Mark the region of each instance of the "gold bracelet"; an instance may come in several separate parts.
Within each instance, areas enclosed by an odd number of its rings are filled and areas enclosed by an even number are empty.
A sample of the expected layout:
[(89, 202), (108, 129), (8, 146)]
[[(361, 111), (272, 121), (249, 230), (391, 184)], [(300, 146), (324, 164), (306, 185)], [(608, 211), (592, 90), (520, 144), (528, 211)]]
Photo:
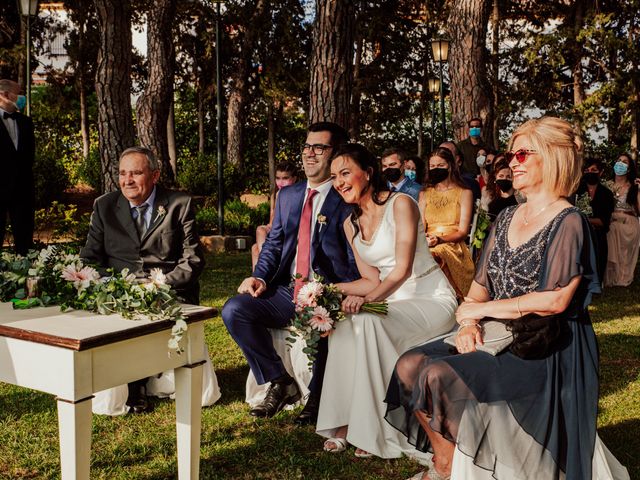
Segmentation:
[(521, 311), (520, 308), (520, 304), (519, 306), (520, 301), (520, 297), (517, 297), (517, 308), (518, 314), (520, 318), (523, 316)]

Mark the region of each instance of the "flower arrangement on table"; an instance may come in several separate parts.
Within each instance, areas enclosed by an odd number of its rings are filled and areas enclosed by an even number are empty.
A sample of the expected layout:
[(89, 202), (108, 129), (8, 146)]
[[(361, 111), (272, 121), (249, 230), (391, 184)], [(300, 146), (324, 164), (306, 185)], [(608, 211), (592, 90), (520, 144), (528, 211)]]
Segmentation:
[(144, 284), (126, 269), (118, 273), (108, 270), (110, 276), (102, 277), (95, 268), (85, 265), (77, 254), (54, 246), (50, 246), (40, 251), (31, 251), (25, 256), (3, 252), (0, 256), (0, 301), (12, 301), (14, 308), (30, 308), (41, 306), (59, 305), (63, 311), (70, 309), (85, 310), (107, 315), (118, 314), (128, 319), (173, 320), (174, 324), (168, 344), (170, 350), (183, 353), (179, 343), (187, 329), (187, 324), (178, 300), (160, 269), (152, 269), (149, 279), (144, 279)]
[[(306, 347), (302, 349), (309, 359), (309, 368), (313, 365), (317, 352), (319, 340), (331, 334), (336, 327), (336, 323), (345, 319), (345, 315), (341, 308), (343, 295), (335, 284), (325, 284), (323, 277), (314, 274), (313, 279), (301, 287), (294, 301), (295, 305), (295, 313), (291, 323), (290, 336), (285, 339), (292, 346), (300, 337), (306, 341)], [(384, 302), (369, 302), (362, 305), (359, 311), (382, 315), (386, 315), (388, 310), (388, 303)]]

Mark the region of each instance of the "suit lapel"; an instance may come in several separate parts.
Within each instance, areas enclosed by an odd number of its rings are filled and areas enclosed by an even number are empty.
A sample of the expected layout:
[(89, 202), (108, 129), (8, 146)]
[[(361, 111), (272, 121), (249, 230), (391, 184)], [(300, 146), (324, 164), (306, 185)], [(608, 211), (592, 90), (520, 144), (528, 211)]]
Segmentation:
[[(14, 151), (18, 151), (17, 150), (14, 144), (4, 123), (4, 121), (0, 120), (0, 136), (2, 140), (2, 144), (6, 146), (6, 148), (10, 148)], [(18, 125), (18, 129), (19, 131), (19, 127)]]
[(129, 235), (136, 244), (139, 244), (140, 240), (139, 240), (136, 228), (132, 218), (130, 206), (128, 200), (121, 194), (120, 194), (117, 201), (116, 216)]
[(152, 213), (150, 225), (143, 236), (142, 241), (146, 240), (150, 235), (155, 230), (165, 217), (167, 212), (168, 203), (168, 197), (165, 191), (160, 187), (156, 187), (156, 196)]
[(322, 238), (328, 229), (326, 224), (334, 218), (337, 218), (335, 213), (341, 203), (341, 198), (337, 191), (332, 187), (327, 196), (321, 208), (320, 215), (324, 217), (325, 222), (318, 222), (314, 234), (314, 239), (313, 244), (315, 249), (315, 245), (319, 244)]

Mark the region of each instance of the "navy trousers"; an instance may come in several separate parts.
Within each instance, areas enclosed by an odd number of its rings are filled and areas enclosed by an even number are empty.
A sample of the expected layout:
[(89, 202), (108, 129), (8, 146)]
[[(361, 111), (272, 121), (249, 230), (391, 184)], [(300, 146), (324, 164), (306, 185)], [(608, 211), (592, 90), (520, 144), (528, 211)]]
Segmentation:
[[(269, 288), (260, 296), (255, 298), (248, 294), (237, 295), (228, 300), (222, 310), (222, 318), (225, 325), (230, 334), (242, 350), (255, 377), (258, 384), (265, 384), (287, 373), (282, 361), (274, 348), (268, 328), (284, 328), (289, 325), (294, 314), (293, 289), (288, 286), (281, 285)], [(311, 395), (320, 395), (328, 351), (328, 340), (324, 338), (318, 343), (318, 351), (313, 369), (313, 376), (309, 386)]]

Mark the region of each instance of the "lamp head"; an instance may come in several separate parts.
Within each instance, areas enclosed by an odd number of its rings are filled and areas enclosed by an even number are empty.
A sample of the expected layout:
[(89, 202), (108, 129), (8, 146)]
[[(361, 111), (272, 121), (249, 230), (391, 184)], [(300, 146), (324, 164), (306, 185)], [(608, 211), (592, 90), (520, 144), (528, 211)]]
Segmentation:
[(18, 4), (21, 16), (33, 16), (37, 15), (38, 11), (38, 0), (18, 0)]
[(428, 81), (428, 89), (430, 93), (438, 93), (440, 88), (440, 79), (438, 78), (429, 78)]
[(449, 41), (441, 38), (442, 39), (435, 39), (431, 41), (432, 52), (435, 62), (445, 62), (448, 60), (449, 48)]

